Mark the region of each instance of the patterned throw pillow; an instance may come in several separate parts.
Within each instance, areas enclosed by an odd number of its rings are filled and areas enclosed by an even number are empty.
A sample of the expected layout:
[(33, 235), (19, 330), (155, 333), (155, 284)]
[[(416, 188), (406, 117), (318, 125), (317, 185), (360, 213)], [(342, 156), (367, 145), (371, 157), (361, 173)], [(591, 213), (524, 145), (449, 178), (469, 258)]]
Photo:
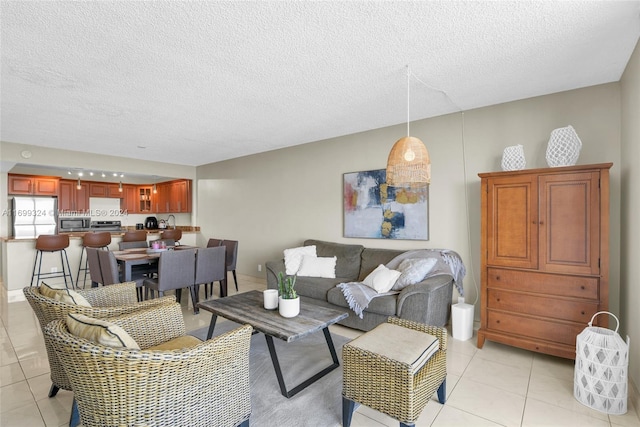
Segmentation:
[(284, 261), (285, 263), (286, 275), (293, 275), (297, 274), (304, 256), (311, 256), (316, 257), (316, 245), (311, 245), (309, 246), (305, 246), (294, 248), (284, 250)]
[(393, 290), (400, 290), (407, 286), (418, 283), (424, 279), (433, 268), (437, 262), (437, 258), (413, 258), (407, 259), (401, 262), (398, 269), (402, 274), (393, 287)]
[(48, 298), (49, 298), (67, 303), (72, 304), (89, 307), (91, 307), (91, 305), (82, 295), (77, 292), (64, 287), (53, 285), (49, 285), (43, 282), (42, 281), (40, 288), (40, 294)]
[(67, 315), (66, 323), (70, 333), (76, 336), (105, 346), (116, 348), (124, 348), (140, 350), (139, 346), (127, 332), (119, 326), (105, 320), (92, 318), (81, 314), (71, 313)]

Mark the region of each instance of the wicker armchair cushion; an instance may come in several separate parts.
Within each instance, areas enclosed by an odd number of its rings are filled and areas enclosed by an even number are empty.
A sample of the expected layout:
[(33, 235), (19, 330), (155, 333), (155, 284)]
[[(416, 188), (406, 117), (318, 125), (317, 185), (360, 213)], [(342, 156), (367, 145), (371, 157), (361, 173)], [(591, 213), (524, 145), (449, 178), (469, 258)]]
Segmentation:
[(46, 284), (47, 283), (42, 282), (40, 287), (40, 291), (41, 295), (42, 295), (55, 300), (77, 305), (88, 307), (91, 307), (91, 305), (82, 295), (75, 291), (69, 289), (65, 287), (58, 287)]
[(193, 347), (198, 345), (202, 343), (202, 341), (196, 337), (189, 335), (185, 335), (151, 347), (147, 348), (147, 350), (162, 351), (167, 351), (184, 349)]
[(105, 320), (92, 318), (81, 314), (73, 313), (69, 313), (66, 319), (66, 324), (70, 333), (78, 337), (106, 346), (114, 348), (126, 348), (139, 350), (140, 346), (135, 341), (124, 329), (115, 324)]

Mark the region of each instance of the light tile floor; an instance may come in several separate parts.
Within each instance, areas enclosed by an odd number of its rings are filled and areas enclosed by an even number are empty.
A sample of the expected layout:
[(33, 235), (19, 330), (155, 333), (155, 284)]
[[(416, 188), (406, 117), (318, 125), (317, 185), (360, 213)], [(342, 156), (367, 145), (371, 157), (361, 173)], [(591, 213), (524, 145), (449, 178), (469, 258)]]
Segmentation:
[[(573, 398), (573, 361), (534, 353), (490, 342), (486, 343), (482, 350), (477, 350), (475, 338), (462, 342), (450, 337), (447, 364), (447, 403), (441, 406), (434, 396), (415, 425), (419, 427), (465, 426), (640, 426), (637, 410), (629, 398), (628, 413), (622, 416), (606, 415), (582, 405)], [(73, 394), (62, 389), (55, 398), (47, 398), (50, 383), (48, 360), (38, 322), (26, 300), (8, 303), (3, 295), (0, 299), (1, 316), (0, 341), (0, 426), (6, 427), (67, 426)], [(397, 426), (397, 421), (361, 405), (353, 416), (352, 427)], [(188, 331), (208, 326), (210, 315), (205, 312), (195, 316), (188, 298), (183, 298), (183, 312)], [(240, 290), (265, 289), (264, 281), (240, 274)], [(337, 326), (332, 328), (333, 333), (353, 338), (359, 335), (359, 331)], [(235, 293), (235, 287), (230, 280), (230, 293)], [(312, 421), (306, 425), (314, 426)]]

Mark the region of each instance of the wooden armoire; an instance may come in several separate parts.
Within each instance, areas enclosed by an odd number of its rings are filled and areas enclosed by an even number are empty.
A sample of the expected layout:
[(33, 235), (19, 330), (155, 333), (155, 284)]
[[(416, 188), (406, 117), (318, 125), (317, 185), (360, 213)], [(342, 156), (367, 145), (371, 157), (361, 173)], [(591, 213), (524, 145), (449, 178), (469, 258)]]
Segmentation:
[[(478, 334), (478, 349), (483, 347), (485, 339), (542, 353), (575, 359), (576, 337), (586, 326), (596, 312), (608, 309), (609, 248), (609, 173), (612, 163), (499, 172), (481, 173), (481, 324)], [(608, 316), (597, 316), (598, 325), (606, 326)]]

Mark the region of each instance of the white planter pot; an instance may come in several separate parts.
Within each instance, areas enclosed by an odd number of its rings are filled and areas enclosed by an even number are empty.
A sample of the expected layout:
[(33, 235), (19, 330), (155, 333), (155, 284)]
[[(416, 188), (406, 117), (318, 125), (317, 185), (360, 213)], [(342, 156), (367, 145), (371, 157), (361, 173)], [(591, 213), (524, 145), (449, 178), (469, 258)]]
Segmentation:
[(279, 302), (278, 307), (280, 315), (286, 318), (294, 317), (298, 315), (300, 310), (300, 298), (290, 299), (284, 299), (279, 296)]

